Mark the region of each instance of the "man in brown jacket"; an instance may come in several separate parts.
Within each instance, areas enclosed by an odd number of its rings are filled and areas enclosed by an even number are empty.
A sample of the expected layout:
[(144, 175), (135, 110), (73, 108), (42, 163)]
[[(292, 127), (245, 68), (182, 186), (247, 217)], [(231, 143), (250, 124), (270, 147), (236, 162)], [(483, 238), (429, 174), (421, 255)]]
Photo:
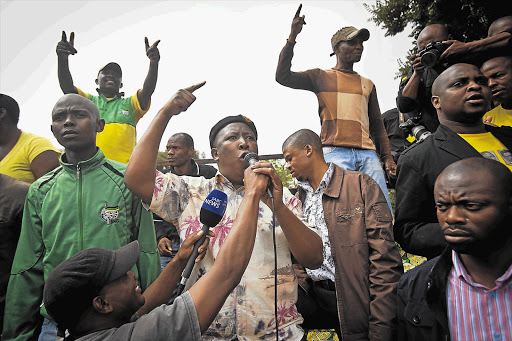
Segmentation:
[(396, 333), (396, 286), (403, 271), (400, 255), (393, 239), (392, 224), (392, 216), (384, 196), (377, 183), (366, 174), (356, 171), (345, 171), (334, 164), (325, 162), (320, 137), (311, 130), (303, 129), (296, 132), (286, 139), (282, 148), (287, 167), (298, 182), (299, 187), (298, 194), (303, 204), (303, 213), (309, 224), (317, 228), (322, 239), (324, 260), (322, 266), (315, 270), (306, 269), (308, 279), (301, 286), (297, 307), (304, 319), (303, 328), (333, 328), (343, 340), (394, 340)]

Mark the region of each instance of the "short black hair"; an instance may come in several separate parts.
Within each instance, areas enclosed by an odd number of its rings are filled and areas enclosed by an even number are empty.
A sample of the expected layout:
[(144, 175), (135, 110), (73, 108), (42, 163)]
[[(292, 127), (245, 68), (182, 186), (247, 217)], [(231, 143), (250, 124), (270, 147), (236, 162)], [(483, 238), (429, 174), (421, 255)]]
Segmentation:
[(192, 137), (189, 134), (182, 132), (171, 135), (171, 138), (177, 138), (181, 139), (184, 143), (186, 147), (193, 148), (194, 148), (194, 141)]
[(16, 125), (19, 121), (19, 115), (20, 111), (18, 103), (11, 97), (7, 95), (3, 94), (0, 94), (0, 108), (4, 108), (7, 112), (7, 116), (10, 120), (12, 122)]
[(288, 137), (283, 143), (282, 148), (283, 150), (288, 147), (293, 147), (302, 148), (306, 146), (306, 145), (310, 145), (313, 149), (323, 155), (321, 139), (316, 133), (311, 130), (307, 129), (300, 129)]

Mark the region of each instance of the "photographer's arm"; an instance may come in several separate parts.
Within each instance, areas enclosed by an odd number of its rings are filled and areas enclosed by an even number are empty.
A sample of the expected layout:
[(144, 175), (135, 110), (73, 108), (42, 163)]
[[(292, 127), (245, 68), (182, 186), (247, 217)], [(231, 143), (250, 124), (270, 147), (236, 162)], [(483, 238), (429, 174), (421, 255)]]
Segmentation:
[(444, 41), (443, 43), (449, 45), (447, 49), (440, 55), (440, 60), (451, 62), (459, 62), (466, 61), (468, 55), (472, 58), (491, 53), (507, 48), (511, 48), (512, 34), (506, 31), (494, 36), (466, 43), (455, 40)]

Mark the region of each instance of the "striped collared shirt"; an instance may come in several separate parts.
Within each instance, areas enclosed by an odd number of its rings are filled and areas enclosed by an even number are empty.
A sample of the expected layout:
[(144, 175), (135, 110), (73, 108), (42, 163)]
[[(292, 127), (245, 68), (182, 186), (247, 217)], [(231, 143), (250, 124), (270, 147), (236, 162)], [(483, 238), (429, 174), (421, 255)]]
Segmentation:
[(475, 282), (467, 272), (457, 254), (452, 250), (453, 267), (449, 274), (447, 286), (447, 299), (448, 321), (452, 340), (512, 340), (512, 264), (501, 277), (496, 280), (496, 286), (491, 289)]

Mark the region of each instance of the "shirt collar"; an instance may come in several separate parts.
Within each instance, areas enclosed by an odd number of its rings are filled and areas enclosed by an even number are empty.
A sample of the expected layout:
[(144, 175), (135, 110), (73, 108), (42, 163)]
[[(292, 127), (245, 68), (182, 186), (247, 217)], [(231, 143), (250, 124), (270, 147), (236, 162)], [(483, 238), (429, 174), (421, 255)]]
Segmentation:
[(474, 282), (471, 276), (466, 270), (459, 256), (456, 252), (452, 250), (452, 254), (453, 270), (456, 277), (461, 279), (470, 285), (474, 287), (479, 287), (488, 289), (492, 289), (501, 287), (506, 282), (512, 278), (512, 263), (506, 272), (496, 280), (496, 286), (493, 288), (488, 288), (478, 283)]
[(308, 181), (298, 181), (298, 186), (305, 190), (305, 191), (313, 193), (322, 191), (326, 188), (330, 181), (334, 170), (334, 168), (333, 164), (329, 162), (327, 171), (324, 174), (316, 191), (314, 190)]

